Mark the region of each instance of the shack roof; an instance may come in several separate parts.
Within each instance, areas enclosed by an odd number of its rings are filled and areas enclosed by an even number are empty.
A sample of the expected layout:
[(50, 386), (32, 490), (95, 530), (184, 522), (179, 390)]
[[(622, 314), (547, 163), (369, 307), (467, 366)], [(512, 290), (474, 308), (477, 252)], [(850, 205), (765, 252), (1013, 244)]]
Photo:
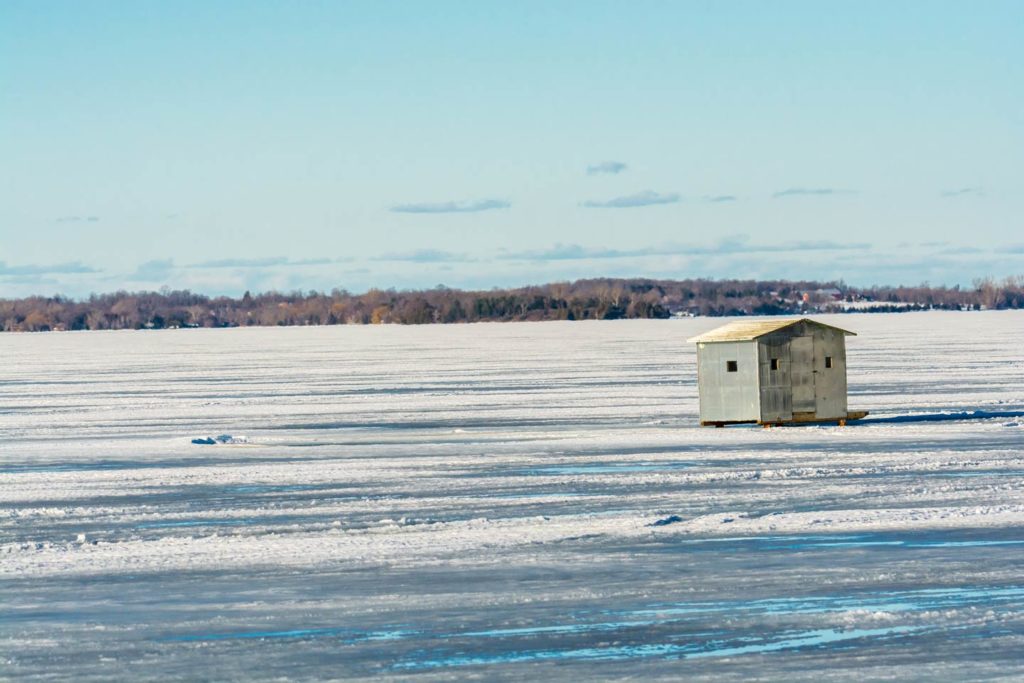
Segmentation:
[(853, 332), (805, 318), (798, 319), (737, 321), (726, 324), (695, 337), (689, 339), (688, 342), (703, 343), (745, 341), (750, 341), (800, 323), (807, 323), (815, 326), (832, 329), (850, 336), (857, 336)]

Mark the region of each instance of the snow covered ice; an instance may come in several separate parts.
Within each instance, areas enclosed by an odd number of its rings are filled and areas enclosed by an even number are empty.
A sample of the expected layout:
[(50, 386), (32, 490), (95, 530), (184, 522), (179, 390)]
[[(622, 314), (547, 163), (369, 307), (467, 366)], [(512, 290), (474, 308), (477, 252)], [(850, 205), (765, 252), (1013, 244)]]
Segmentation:
[(1024, 316), (1016, 312), (857, 315), (820, 319), (860, 333), (848, 340), (850, 408), (871, 410), (870, 418), (849, 426), (708, 429), (698, 427), (694, 348), (683, 340), (722, 322), (714, 319), (647, 321), (94, 332), (0, 336), (0, 678), (97, 680), (398, 678), (571, 679), (604, 678), (846, 680), (854, 678), (1020, 679), (1024, 672)]

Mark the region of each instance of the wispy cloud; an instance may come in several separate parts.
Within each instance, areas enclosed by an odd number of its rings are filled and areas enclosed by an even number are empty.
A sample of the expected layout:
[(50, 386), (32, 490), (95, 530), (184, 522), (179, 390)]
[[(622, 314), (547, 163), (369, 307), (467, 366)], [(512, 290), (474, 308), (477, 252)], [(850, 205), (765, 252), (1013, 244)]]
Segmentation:
[(292, 260), (286, 257), (266, 257), (264, 258), (232, 258), (212, 260), (189, 265), (190, 268), (262, 268), (278, 266), (309, 266), (331, 264), (333, 260), (326, 258)]
[(0, 261), (0, 276), (30, 276), (46, 274), (84, 274), (101, 272), (96, 269), (85, 265), (78, 261), (46, 265), (35, 264), (16, 266), (9, 266), (6, 262)]
[(951, 256), (959, 256), (990, 253), (990, 249), (984, 249), (972, 246), (962, 245), (953, 246), (938, 250), (936, 253)]
[(481, 200), (463, 201), (449, 201), (437, 203), (412, 203), (400, 204), (390, 207), (390, 211), (398, 213), (427, 214), (452, 213), (470, 213), (511, 208), (511, 204), (508, 200), (490, 198)]
[(737, 201), (739, 199), (733, 195), (709, 195), (704, 197), (703, 196), (704, 201), (711, 203), (724, 203)]
[(558, 243), (547, 249), (512, 252), (505, 251), (498, 254), (498, 259), (505, 260), (548, 261), (620, 258), (642, 256), (653, 253), (647, 248), (628, 250), (620, 250), (597, 247), (587, 247), (577, 244), (566, 244)]
[(173, 259), (165, 259), (163, 260), (150, 260), (139, 265), (134, 272), (127, 276), (127, 280), (135, 282), (156, 282), (168, 279), (171, 275), (175, 268)]
[(789, 197), (802, 196), (823, 196), (834, 195), (853, 194), (851, 190), (832, 188), (815, 188), (791, 187), (774, 193), (772, 197), (776, 199)]
[(577, 244), (557, 244), (547, 249), (513, 252), (503, 251), (496, 257), (500, 260), (548, 261), (561, 261), (599, 259), (619, 259), (658, 256), (704, 256), (734, 254), (789, 253), (815, 251), (860, 251), (870, 249), (871, 245), (864, 243), (853, 243), (826, 241), (789, 242), (774, 244), (752, 244), (748, 235), (735, 235), (726, 237), (711, 245), (677, 244), (673, 243), (629, 249), (618, 249), (598, 247), (587, 247)]
[(617, 197), (609, 200), (589, 200), (582, 203), (585, 208), (631, 208), (676, 203), (680, 200), (680, 195), (676, 193), (659, 193), (647, 190), (635, 194)]
[(587, 175), (612, 174), (618, 174), (626, 170), (628, 167), (627, 163), (616, 161), (605, 161), (587, 166)]
[(731, 254), (748, 253), (786, 253), (816, 251), (860, 251), (870, 249), (872, 245), (862, 242), (839, 242), (828, 240), (819, 240), (762, 244), (752, 243), (749, 236), (741, 234), (726, 237), (714, 244), (705, 246), (694, 246), (680, 245), (673, 253), (695, 255)]
[(60, 223), (70, 223), (87, 222), (92, 223), (100, 221), (99, 217), (90, 215), (91, 216), (68, 215), (70, 216), (62, 216), (55, 219), (55, 222)]
[(967, 196), (973, 196), (980, 197), (985, 195), (982, 189), (978, 187), (964, 187), (956, 189), (945, 190), (940, 193), (941, 198), (953, 198)]
[(430, 249), (420, 249), (407, 252), (398, 252), (386, 253), (376, 257), (372, 260), (379, 261), (390, 261), (424, 263), (464, 263), (476, 260), (463, 253), (457, 253), (440, 250)]

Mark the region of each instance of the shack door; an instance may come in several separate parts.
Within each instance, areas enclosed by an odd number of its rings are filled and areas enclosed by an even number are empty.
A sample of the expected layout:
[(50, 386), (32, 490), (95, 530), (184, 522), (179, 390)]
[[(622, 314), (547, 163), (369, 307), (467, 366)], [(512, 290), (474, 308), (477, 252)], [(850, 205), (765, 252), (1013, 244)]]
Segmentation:
[(816, 408), (813, 337), (796, 337), (790, 341), (790, 353), (791, 357), (790, 372), (792, 383), (792, 413), (816, 413)]

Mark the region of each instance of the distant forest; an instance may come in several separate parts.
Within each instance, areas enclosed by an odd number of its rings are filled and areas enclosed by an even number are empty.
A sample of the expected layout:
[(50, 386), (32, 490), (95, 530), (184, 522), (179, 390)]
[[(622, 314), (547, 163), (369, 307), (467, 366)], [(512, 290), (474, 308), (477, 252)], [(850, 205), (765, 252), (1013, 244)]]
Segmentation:
[(418, 291), (373, 290), (357, 295), (346, 291), (249, 294), (240, 298), (204, 296), (187, 291), (119, 292), (79, 300), (58, 296), (0, 300), (0, 331), (26, 331), (358, 324), (415, 324), (495, 321), (581, 320), (699, 316), (774, 315), (823, 312), (898, 311), (935, 309), (962, 310), (1024, 308), (1024, 276), (1002, 280), (977, 280), (972, 287), (851, 287), (841, 282), (717, 280), (590, 279), (511, 289), (466, 291), (442, 287)]

